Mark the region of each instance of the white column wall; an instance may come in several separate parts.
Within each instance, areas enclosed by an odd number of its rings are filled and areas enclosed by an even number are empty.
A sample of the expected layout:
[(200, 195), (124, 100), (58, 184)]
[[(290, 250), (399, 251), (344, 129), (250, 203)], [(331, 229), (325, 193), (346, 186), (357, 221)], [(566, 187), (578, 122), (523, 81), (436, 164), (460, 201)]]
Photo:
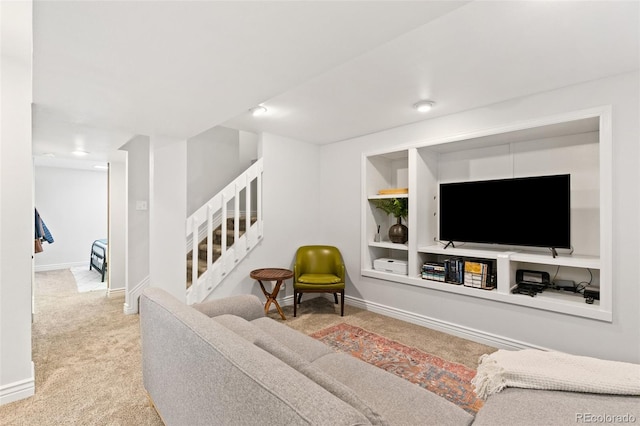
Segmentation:
[[(584, 355), (640, 363), (640, 311), (637, 307), (640, 294), (638, 261), (640, 254), (639, 166), (639, 74), (635, 72), (542, 93), (417, 123), (321, 147), (321, 218), (325, 239), (339, 246), (344, 253), (348, 272), (347, 295), (364, 301), (388, 314), (428, 324), (465, 337), (495, 345), (536, 346)], [(523, 121), (590, 108), (603, 105), (613, 105), (613, 322), (609, 323), (421, 288), (361, 276), (360, 272), (361, 164), (362, 154), (507, 125)]]
[(32, 61), (32, 1), (25, 0), (21, 2), (0, 2), (0, 232), (0, 405), (28, 397), (34, 394), (35, 380), (32, 359), (31, 335), (33, 246), (34, 235), (32, 147), (31, 143)]
[(186, 248), (185, 223), (187, 207), (187, 141), (170, 141), (155, 137), (151, 137), (151, 160), (150, 183), (151, 191), (149, 207), (150, 221), (149, 257), (150, 261), (150, 286), (162, 288), (179, 299), (186, 302)]
[(149, 138), (145, 136), (136, 136), (124, 145), (121, 149), (127, 152), (127, 233), (126, 290), (124, 312), (129, 313), (137, 313), (137, 295), (149, 280), (149, 237), (150, 233), (149, 216), (149, 209), (143, 210), (136, 210), (136, 201), (144, 201), (149, 203), (150, 191), (150, 145)]
[(127, 198), (128, 191), (127, 186), (127, 157), (126, 152), (118, 151), (111, 155), (109, 166), (109, 235), (108, 239), (109, 243), (109, 262), (108, 266), (109, 288), (109, 292), (125, 290), (126, 286), (127, 226), (127, 211), (128, 207)]

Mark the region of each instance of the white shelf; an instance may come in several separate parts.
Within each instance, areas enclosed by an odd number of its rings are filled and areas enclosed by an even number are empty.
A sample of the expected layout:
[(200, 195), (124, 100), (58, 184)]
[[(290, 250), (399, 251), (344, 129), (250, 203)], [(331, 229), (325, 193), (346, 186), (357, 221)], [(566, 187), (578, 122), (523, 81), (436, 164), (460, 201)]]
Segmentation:
[(404, 194), (379, 194), (367, 196), (369, 200), (385, 199), (402, 198), (408, 198), (408, 194), (406, 193), (402, 193)]
[(424, 253), (444, 255), (453, 256), (468, 257), (492, 259), (496, 259), (500, 257), (508, 257), (510, 253), (503, 250), (480, 249), (466, 248), (461, 248), (449, 247), (445, 249), (444, 246), (438, 245), (433, 245), (431, 246), (424, 246), (418, 247), (418, 252)]
[(561, 254), (554, 258), (550, 255), (533, 254), (516, 252), (510, 255), (510, 259), (513, 261), (537, 264), (541, 264), (559, 266), (563, 266), (579, 268), (600, 269), (600, 258), (596, 256), (565, 255)]
[(405, 244), (396, 243), (388, 242), (369, 242), (369, 246), (372, 247), (384, 248), (389, 249), (397, 250), (408, 251), (408, 246)]
[[(603, 107), (550, 117), (438, 140), (429, 140), (392, 152), (374, 152), (362, 158), (362, 195), (361, 275), (389, 282), (563, 314), (612, 322), (612, 308), (611, 195), (609, 189), (612, 175), (611, 158), (611, 108)], [(572, 240), (577, 252), (600, 254), (594, 256), (560, 253), (554, 258), (550, 251), (504, 246), (462, 244), (456, 247), (434, 244), (438, 237), (439, 184), (447, 182), (521, 176), (567, 172), (577, 179), (572, 184), (572, 205), (577, 206), (572, 211)], [(491, 260), (495, 266), (497, 289), (486, 290), (421, 279), (420, 270), (424, 261), (442, 261), (443, 256)], [(588, 305), (581, 295), (550, 290), (531, 296), (511, 293), (518, 269), (539, 270), (554, 274), (555, 278), (580, 282), (587, 277), (600, 287), (600, 300)], [(405, 244), (394, 244), (390, 242), (373, 242), (376, 227), (389, 220), (373, 207), (372, 200), (406, 197), (409, 201), (409, 241)], [(372, 270), (373, 261), (387, 249), (390, 256), (402, 257), (407, 260), (408, 276)], [(408, 194), (375, 194), (382, 188), (401, 188), (408, 187)], [(584, 161), (599, 165), (591, 172), (585, 172)], [(471, 207), (468, 215), (474, 215)]]
[(597, 300), (592, 304), (587, 304), (583, 295), (551, 291), (540, 293), (533, 297), (523, 294), (501, 293), (495, 289), (487, 290), (436, 281), (426, 280), (419, 277), (389, 273), (370, 269), (362, 269), (361, 274), (368, 277), (439, 291), (515, 305), (570, 315), (605, 321), (612, 321), (612, 313), (602, 308)]
[(507, 251), (499, 249), (493, 249), (457, 248), (451, 247), (445, 248), (439, 245), (417, 247), (419, 252), (424, 253), (466, 257), (473, 257), (490, 259), (507, 258), (513, 262), (519, 262), (544, 265), (563, 266), (578, 268), (600, 269), (600, 258), (596, 256), (570, 255), (560, 254), (554, 258), (551, 254), (534, 253), (530, 253), (514, 251)]

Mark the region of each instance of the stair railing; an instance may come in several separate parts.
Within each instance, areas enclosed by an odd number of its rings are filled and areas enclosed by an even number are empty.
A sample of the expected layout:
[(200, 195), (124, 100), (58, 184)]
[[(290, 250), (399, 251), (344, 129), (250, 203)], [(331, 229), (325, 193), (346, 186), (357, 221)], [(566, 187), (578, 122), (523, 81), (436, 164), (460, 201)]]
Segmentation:
[[(263, 159), (259, 159), (217, 194), (208, 201), (186, 220), (186, 236), (187, 246), (191, 246), (192, 257), (191, 274), (192, 285), (187, 288), (187, 304), (199, 303), (207, 297), (257, 244), (263, 235), (262, 205), (262, 187)], [(203, 233), (207, 243), (206, 258), (206, 271), (199, 271), (199, 246), (203, 241)], [(221, 254), (214, 262), (214, 231), (217, 226), (221, 226)], [(233, 226), (233, 246), (227, 246), (228, 218), (234, 217)], [(240, 236), (240, 217), (245, 219), (245, 232)], [(244, 189), (244, 207), (241, 199)], [(228, 206), (233, 202), (233, 207)], [(252, 216), (256, 218), (253, 222)]]

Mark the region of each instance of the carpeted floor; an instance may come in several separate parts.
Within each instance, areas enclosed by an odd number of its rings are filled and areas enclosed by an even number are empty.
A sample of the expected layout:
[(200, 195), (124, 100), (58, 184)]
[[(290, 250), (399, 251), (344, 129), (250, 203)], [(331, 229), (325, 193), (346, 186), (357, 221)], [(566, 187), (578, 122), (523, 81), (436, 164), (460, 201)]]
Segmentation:
[[(35, 273), (35, 310), (32, 334), (36, 392), (33, 397), (0, 406), (0, 422), (1, 426), (114, 425), (130, 426), (162, 425), (160, 418), (150, 404), (142, 384), (139, 330), (139, 316), (123, 314), (124, 296), (107, 297), (104, 290), (79, 293), (72, 273), (68, 269)], [(282, 307), (288, 319), (284, 323), (307, 334), (343, 322), (357, 326), (439, 357), (476, 368), (479, 356), (496, 349), (345, 305), (345, 316), (341, 317), (333, 303), (324, 298), (303, 300), (297, 318), (293, 318), (292, 306)], [(282, 322), (274, 309), (269, 315)]]
[(123, 315), (124, 296), (108, 298), (105, 290), (79, 293), (72, 273), (67, 269), (35, 273), (35, 312), (32, 330), (33, 359), (35, 366), (36, 393), (33, 397), (5, 405), (0, 407), (0, 423), (4, 426), (94, 425), (162, 425), (160, 418), (150, 405), (142, 383), (138, 315)]
[(270, 317), (304, 333), (310, 335), (318, 331), (344, 322), (367, 330), (441, 358), (464, 365), (476, 370), (479, 358), (482, 354), (494, 352), (497, 348), (485, 345), (413, 324), (354, 307), (345, 304), (345, 312), (344, 317), (340, 316), (340, 307), (324, 297), (319, 297), (307, 299), (303, 296), (302, 303), (298, 308), (297, 317), (293, 317), (293, 306), (282, 306), (286, 318), (284, 322), (274, 308), (269, 312)]

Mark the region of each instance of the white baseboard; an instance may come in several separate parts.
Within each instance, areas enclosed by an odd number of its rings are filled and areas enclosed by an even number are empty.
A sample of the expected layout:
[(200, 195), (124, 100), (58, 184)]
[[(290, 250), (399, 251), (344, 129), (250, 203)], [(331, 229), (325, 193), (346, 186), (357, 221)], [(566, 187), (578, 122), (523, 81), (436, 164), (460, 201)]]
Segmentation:
[(0, 386), (0, 405), (3, 405), (33, 396), (35, 392), (35, 371), (33, 362), (31, 362), (31, 377), (23, 380), (12, 383), (6, 385)]
[[(442, 332), (476, 342), (501, 349), (514, 350), (528, 349), (547, 350), (549, 349), (525, 342), (489, 333), (479, 330), (414, 313), (373, 302), (369, 302), (359, 298), (345, 295), (345, 304), (376, 313)], [(278, 300), (281, 306), (286, 306), (293, 305), (293, 295), (289, 295)], [(329, 293), (324, 294), (319, 294), (313, 297), (323, 297), (333, 301), (333, 295)], [(276, 310), (275, 306), (272, 306), (272, 310)]]
[(34, 271), (37, 272), (51, 271), (52, 270), (68, 269), (76, 267), (84, 267), (89, 268), (89, 263), (85, 261), (86, 262), (75, 262), (55, 264), (42, 265), (34, 266)]
[(107, 292), (107, 296), (109, 297), (114, 296), (119, 296), (123, 294), (125, 294), (126, 290), (125, 288), (119, 288), (113, 289), (109, 288)]
[(388, 306), (345, 295), (345, 304), (349, 305), (421, 326), (439, 331), (479, 343), (502, 349), (514, 350), (529, 349), (547, 350), (548, 349), (520, 341), (500, 336), (452, 323), (429, 317), (398, 309)]
[(138, 305), (139, 298), (143, 290), (149, 285), (151, 277), (147, 276), (140, 282), (134, 287), (130, 290), (125, 290), (125, 296), (126, 300), (123, 309), (124, 313), (128, 315), (137, 314), (139, 310), (138, 308), (139, 304)]

